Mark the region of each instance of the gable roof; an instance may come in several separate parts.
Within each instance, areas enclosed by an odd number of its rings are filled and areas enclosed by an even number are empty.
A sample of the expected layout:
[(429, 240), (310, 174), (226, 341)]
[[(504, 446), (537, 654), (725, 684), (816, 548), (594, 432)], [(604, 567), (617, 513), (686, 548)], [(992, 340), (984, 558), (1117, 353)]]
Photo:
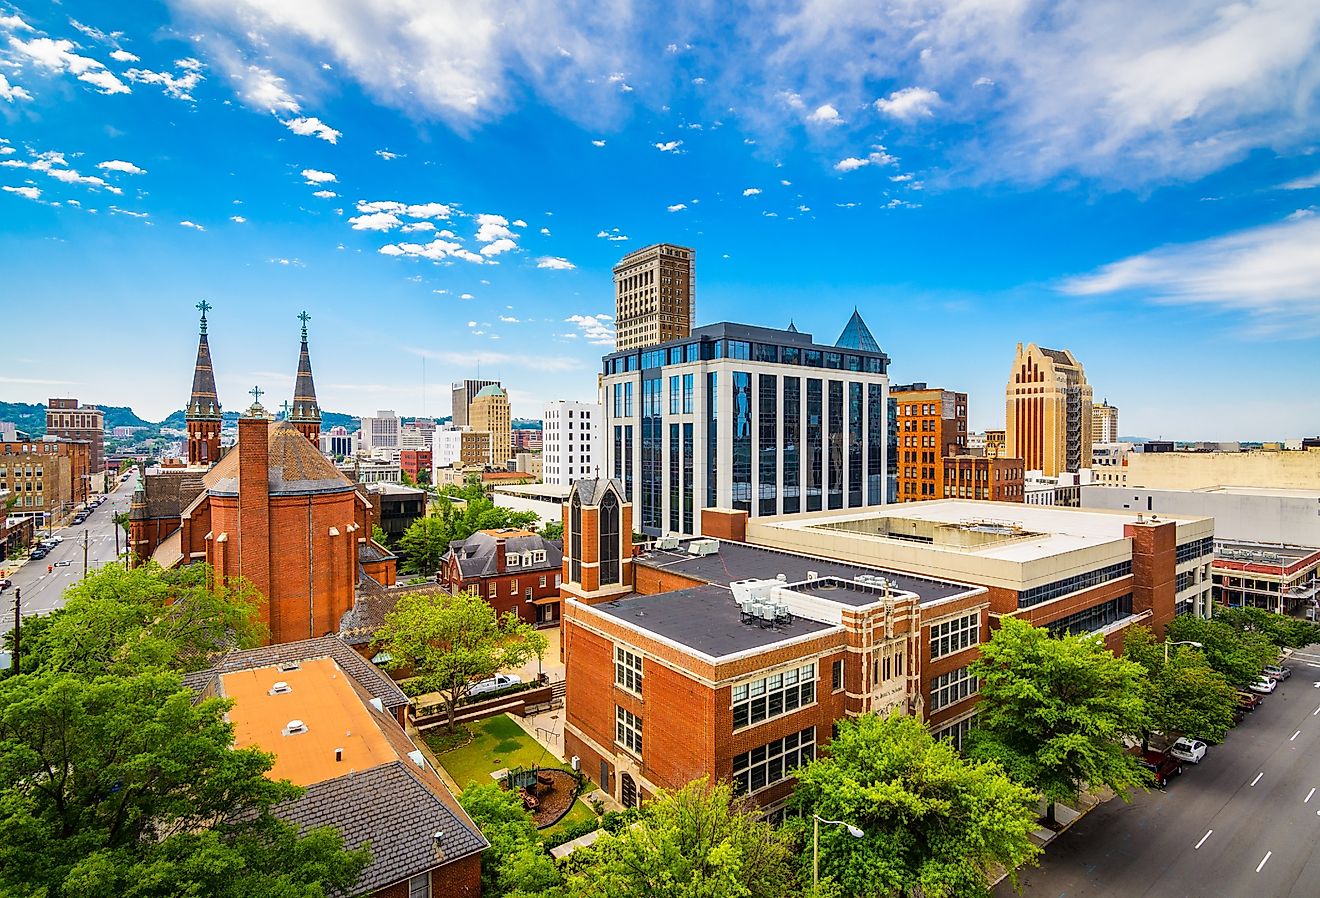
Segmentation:
[(545, 551), (545, 561), (510, 568), (506, 565), (505, 573), (522, 573), (546, 570), (560, 570), (562, 566), (562, 545), (537, 534), (513, 530), (508, 537), (479, 530), (466, 540), (452, 542), (443, 563), (456, 559), (463, 579), (494, 576), (498, 574), (496, 548), (501, 539), (505, 543), (506, 557), (526, 552)]
[(856, 308), (855, 309), (836, 343), (836, 347), (879, 353), (881, 349)]
[(622, 496), (622, 492), (617, 483), (609, 478), (598, 478), (578, 480), (574, 482), (566, 501), (570, 503), (575, 493), (584, 505), (591, 506), (599, 505), (611, 483), (614, 483), (614, 491), (618, 497), (621, 504), (625, 501)]

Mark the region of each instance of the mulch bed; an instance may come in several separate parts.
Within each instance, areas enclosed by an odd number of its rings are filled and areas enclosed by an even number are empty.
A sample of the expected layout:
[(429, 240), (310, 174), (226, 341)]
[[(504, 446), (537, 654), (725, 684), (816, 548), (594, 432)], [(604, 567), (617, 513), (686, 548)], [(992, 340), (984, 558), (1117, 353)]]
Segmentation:
[(577, 780), (568, 772), (560, 769), (542, 768), (539, 773), (535, 796), (537, 800), (537, 807), (530, 812), (534, 823), (538, 829), (544, 829), (555, 824), (568, 813), (576, 799)]

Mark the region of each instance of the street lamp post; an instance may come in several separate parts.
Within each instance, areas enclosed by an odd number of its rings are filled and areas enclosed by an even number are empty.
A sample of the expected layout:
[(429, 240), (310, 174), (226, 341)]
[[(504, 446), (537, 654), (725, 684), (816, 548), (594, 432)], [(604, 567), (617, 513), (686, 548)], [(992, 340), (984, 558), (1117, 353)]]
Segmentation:
[(1185, 641), (1171, 642), (1165, 641), (1164, 646), (1164, 658), (1166, 665), (1169, 660), (1169, 649), (1170, 645), (1186, 645), (1198, 648), (1203, 648), (1203, 644), (1195, 641)]
[(864, 832), (854, 825), (840, 820), (828, 820), (813, 813), (813, 892), (818, 891), (819, 867), (819, 827), (821, 823), (844, 826), (853, 837), (859, 839), (864, 836)]

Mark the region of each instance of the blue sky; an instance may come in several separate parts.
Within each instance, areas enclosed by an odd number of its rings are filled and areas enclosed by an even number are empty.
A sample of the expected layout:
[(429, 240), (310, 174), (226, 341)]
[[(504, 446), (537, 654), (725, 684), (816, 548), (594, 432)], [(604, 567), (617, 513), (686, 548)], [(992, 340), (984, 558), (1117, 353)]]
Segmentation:
[(698, 320), (797, 326), (833, 343), (855, 304), (893, 361), (892, 378), (969, 391), (973, 428), (1003, 426), (1003, 386), (1018, 340), (1074, 350), (1097, 393), (1120, 407), (1123, 433), (1193, 439), (1297, 438), (1320, 428), (1320, 6), (1310, 0), (1245, 3), (860, 3), (666, 4), (543, 2), (180, 0), (158, 4), (0, 2), (0, 301), (8, 339), (0, 347), (0, 396), (29, 402), (67, 394), (160, 417), (185, 403), (195, 348), (196, 301), (211, 301), (211, 341), (222, 403), (238, 409), (255, 383), (278, 401), (293, 388), (300, 309), (310, 311), (314, 368), (324, 409), (448, 414), (447, 382), (476, 374), (503, 379), (518, 415), (535, 416), (546, 399), (593, 397), (600, 355), (612, 346), (612, 265), (623, 253), (662, 239), (697, 249)]

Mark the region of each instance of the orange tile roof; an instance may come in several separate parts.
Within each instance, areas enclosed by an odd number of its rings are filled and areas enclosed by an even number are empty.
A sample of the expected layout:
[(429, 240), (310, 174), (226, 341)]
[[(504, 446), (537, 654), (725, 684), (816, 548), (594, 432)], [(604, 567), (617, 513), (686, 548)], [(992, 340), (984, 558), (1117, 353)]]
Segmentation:
[[(351, 680), (332, 658), (301, 661), (298, 669), (284, 671), (274, 665), (222, 674), (221, 693), (235, 702), (228, 716), (234, 726), (236, 747), (255, 746), (276, 756), (268, 776), (273, 779), (287, 779), (298, 785), (306, 786), (394, 761), (401, 757), (382, 730), (384, 712), (374, 711), (354, 687)], [(298, 719), (306, 726), (306, 732), (284, 735), (287, 724)], [(286, 682), (291, 690), (284, 694), (270, 694), (275, 682)], [(343, 748), (343, 760), (335, 761), (336, 748)], [(382, 714), (381, 723), (372, 718)]]

